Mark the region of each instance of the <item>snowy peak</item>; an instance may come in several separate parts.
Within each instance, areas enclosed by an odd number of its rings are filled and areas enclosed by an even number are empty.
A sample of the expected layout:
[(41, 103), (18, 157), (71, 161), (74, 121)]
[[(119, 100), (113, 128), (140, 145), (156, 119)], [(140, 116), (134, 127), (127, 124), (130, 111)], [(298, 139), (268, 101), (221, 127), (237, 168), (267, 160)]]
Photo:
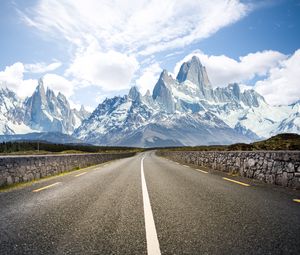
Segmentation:
[(77, 128), (81, 124), (82, 120), (86, 118), (88, 114), (85, 112), (81, 112), (70, 108), (70, 104), (67, 99), (60, 91), (56, 97), (55, 93), (49, 87), (45, 93), (44, 83), (42, 79), (40, 79), (36, 88), (34, 92), (31, 97), (27, 98), (24, 103), (24, 108), (25, 114), (24, 119), (24, 123), (28, 126), (33, 130), (37, 131), (50, 132), (59, 132), (68, 134), (72, 134), (75, 128)]
[(23, 124), (22, 122), (24, 118), (24, 110), (22, 106), (22, 102), (13, 91), (12, 91), (7, 88), (0, 88), (0, 134), (5, 134), (5, 135), (18, 133), (22, 133), (30, 131), (30, 128)]
[(105, 100), (79, 128), (74, 133), (77, 137), (91, 143), (106, 145), (151, 146), (190, 145), (243, 142), (247, 142), (255, 140), (267, 134), (289, 130), (299, 130), (300, 124), (299, 104), (283, 107), (274, 107), (267, 104), (262, 96), (253, 90), (242, 91), (237, 83), (230, 84), (226, 87), (213, 89), (211, 85), (205, 68), (197, 57), (193, 57), (192, 59), (182, 64), (176, 80), (166, 70), (162, 71), (151, 96), (149, 90), (143, 97), (135, 86), (131, 88), (128, 95)]
[(43, 78), (40, 78), (38, 81), (38, 86), (36, 88), (35, 93), (44, 94), (45, 94), (45, 89), (44, 85)]
[(83, 120), (88, 118), (89, 117), (91, 113), (85, 109), (84, 105), (81, 105), (81, 107), (79, 111), (75, 110), (77, 113), (80, 119), (81, 118)]
[(206, 69), (201, 63), (199, 58), (195, 56), (194, 55), (190, 61), (184, 62), (181, 66), (176, 79), (177, 79), (179, 83), (185, 82), (187, 80), (197, 85), (200, 89), (200, 90), (207, 89), (212, 89), (212, 87), (207, 74)]
[(160, 75), (160, 76), (154, 88), (153, 93), (153, 97), (154, 99), (161, 94), (160, 93), (160, 92), (162, 88), (166, 88), (166, 89), (170, 90), (173, 83), (174, 85), (175, 81), (172, 76), (168, 74), (168, 71), (164, 69)]
[(141, 100), (141, 95), (136, 86), (133, 86), (130, 90), (128, 95), (128, 99), (129, 98), (133, 101), (135, 101), (140, 102)]
[(151, 93), (149, 89), (146, 91), (146, 92), (145, 96), (148, 97), (152, 96), (151, 95)]
[(33, 105), (34, 104), (36, 104), (44, 106), (47, 104), (45, 88), (44, 85), (43, 80), (41, 77), (38, 82), (38, 85), (35, 90), (32, 96), (31, 96)]
[(172, 95), (172, 87), (176, 82), (172, 77), (166, 70), (163, 70), (153, 90), (153, 94), (152, 96), (154, 100), (162, 106), (162, 109), (168, 112), (174, 112), (175, 108), (174, 101)]
[(232, 83), (234, 84), (230, 84), (229, 83), (228, 88), (232, 93), (233, 97), (237, 100), (240, 100), (241, 93), (239, 85), (236, 83)]

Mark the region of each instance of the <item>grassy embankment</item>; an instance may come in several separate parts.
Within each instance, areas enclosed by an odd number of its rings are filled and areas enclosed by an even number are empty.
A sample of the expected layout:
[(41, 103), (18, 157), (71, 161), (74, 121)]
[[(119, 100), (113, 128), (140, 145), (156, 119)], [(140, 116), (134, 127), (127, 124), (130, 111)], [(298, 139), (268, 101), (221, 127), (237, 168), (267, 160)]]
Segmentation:
[(230, 145), (222, 145), (200, 146), (189, 147), (191, 146), (184, 147), (162, 148), (169, 150), (178, 150), (183, 151), (181, 150), (198, 151), (248, 151), (271, 150), (300, 150), (300, 135), (296, 134), (288, 133), (279, 134), (268, 139), (248, 144), (243, 143), (239, 143)]
[(59, 144), (49, 143), (41, 141), (15, 141), (13, 142), (6, 142), (0, 143), (0, 155), (34, 155), (57, 154), (62, 154), (85, 153), (111, 153), (132, 152), (139, 152), (143, 150), (139, 148), (121, 147), (98, 146), (77, 144)]
[[(16, 141), (12, 142), (8, 142), (0, 143), (0, 155), (33, 155), (56, 154), (85, 153), (109, 153), (132, 152), (141, 152), (149, 149), (126, 147), (119, 147), (99, 146), (76, 144), (54, 144), (45, 142), (29, 141)], [(248, 144), (240, 143), (229, 145), (227, 145), (194, 146), (161, 148), (156, 149), (179, 150), (202, 151), (247, 151), (270, 150), (300, 150), (300, 135), (296, 134), (286, 133), (277, 135), (266, 140), (256, 142)]]

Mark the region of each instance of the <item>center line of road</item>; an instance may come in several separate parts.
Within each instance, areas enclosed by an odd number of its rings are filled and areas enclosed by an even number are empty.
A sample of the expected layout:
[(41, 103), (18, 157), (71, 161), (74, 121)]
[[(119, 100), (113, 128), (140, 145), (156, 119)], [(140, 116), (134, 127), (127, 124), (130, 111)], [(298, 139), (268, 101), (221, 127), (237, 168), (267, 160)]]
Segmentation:
[(61, 183), (59, 182), (55, 182), (57, 183), (54, 183), (50, 185), (37, 189), (32, 191), (33, 192), (38, 192), (49, 188), (57, 185)]
[(293, 199), (294, 202), (300, 203), (300, 199)]
[(88, 172), (84, 172), (80, 173), (74, 176), (77, 177), (82, 176), (83, 175), (87, 173)]
[(231, 182), (245, 186), (247, 186), (247, 187), (251, 185), (245, 183), (234, 180), (224, 177), (223, 178), (223, 179)]
[(145, 227), (146, 232), (147, 250), (147, 254), (150, 255), (161, 255), (155, 224), (152, 211), (148, 192), (145, 178), (143, 165), (144, 157), (143, 157), (141, 161), (141, 177), (142, 185), (143, 205), (144, 209)]
[(208, 172), (200, 169), (196, 169), (197, 171), (207, 174)]

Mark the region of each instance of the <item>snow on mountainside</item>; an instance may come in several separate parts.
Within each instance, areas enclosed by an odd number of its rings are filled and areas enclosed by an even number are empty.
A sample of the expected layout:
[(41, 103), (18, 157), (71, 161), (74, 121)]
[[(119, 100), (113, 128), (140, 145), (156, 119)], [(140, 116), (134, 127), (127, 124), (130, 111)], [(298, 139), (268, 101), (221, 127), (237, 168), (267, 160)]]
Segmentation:
[(75, 136), (88, 142), (103, 145), (120, 145), (149, 147), (154, 146), (194, 145), (207, 144), (227, 144), (237, 142), (248, 142), (282, 132), (299, 132), (299, 102), (289, 106), (271, 106), (267, 104), (263, 97), (253, 90), (246, 90), (242, 93), (238, 84), (231, 84), (224, 88), (213, 89), (205, 68), (197, 57), (193, 57), (190, 61), (182, 64), (176, 79), (163, 70), (153, 90), (152, 96), (149, 91), (143, 97), (134, 86), (128, 95), (107, 99), (96, 108), (89, 118), (85, 120), (79, 128), (73, 132)]
[(18, 133), (19, 134), (27, 133), (32, 132), (32, 130), (29, 126), (25, 125), (23, 121), (24, 117), (24, 110), (22, 102), (16, 95), (15, 93), (6, 88), (0, 88), (0, 134), (4, 134), (5, 135)]
[(67, 134), (72, 134), (75, 129), (81, 125), (82, 120), (88, 118), (89, 114), (83, 107), (79, 111), (75, 109), (71, 109), (68, 101), (64, 95), (60, 93), (56, 96), (52, 90), (48, 89), (45, 91), (42, 78), (40, 79), (37, 87), (32, 96), (23, 101), (17, 97), (15, 93), (6, 88), (4, 89), (0, 89), (0, 106), (1, 110), (0, 115), (0, 134), (4, 135), (19, 134), (23, 134), (35, 132), (59, 132)]
[(135, 86), (131, 88), (128, 95), (111, 98), (104, 101), (90, 114), (82, 107), (79, 111), (71, 108), (69, 103), (65, 96), (60, 93), (56, 94), (50, 89), (45, 90), (42, 78), (32, 96), (23, 101), (18, 98), (15, 93), (6, 88), (0, 90), (0, 135), (25, 134), (35, 132), (58, 132), (71, 135), (86, 142), (102, 145), (117, 145), (150, 147), (155, 146), (195, 145), (216, 144), (228, 144), (238, 142), (250, 142), (262, 138), (267, 138), (276, 134), (286, 132), (300, 133), (300, 101), (288, 106), (271, 106), (254, 90), (241, 91), (239, 84), (230, 84), (226, 87), (213, 89), (205, 68), (197, 57), (193, 57), (190, 61), (183, 63), (175, 79), (167, 71), (163, 70), (151, 94), (149, 90), (143, 97)]
[(60, 93), (56, 96), (53, 91), (48, 88), (46, 92), (41, 78), (37, 87), (32, 96), (25, 100), (25, 120), (24, 118), (25, 123), (31, 127), (36, 130), (52, 132), (59, 132), (68, 134), (72, 134), (75, 128), (77, 128), (81, 123), (81, 121), (87, 117), (86, 113), (83, 107), (80, 112), (70, 108), (70, 104), (64, 95)]

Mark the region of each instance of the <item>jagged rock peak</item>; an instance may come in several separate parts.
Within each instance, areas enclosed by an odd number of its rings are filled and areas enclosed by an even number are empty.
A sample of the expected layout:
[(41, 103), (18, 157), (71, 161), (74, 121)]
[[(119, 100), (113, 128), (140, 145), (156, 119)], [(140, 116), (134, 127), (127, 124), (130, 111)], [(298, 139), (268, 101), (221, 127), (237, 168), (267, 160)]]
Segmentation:
[(170, 90), (170, 86), (174, 81), (174, 80), (171, 75), (169, 75), (167, 70), (164, 69), (161, 73), (159, 78), (155, 86), (154, 87), (152, 95), (153, 99), (155, 99), (159, 96), (162, 96), (162, 93)]
[(146, 97), (150, 97), (151, 95), (151, 93), (149, 89), (148, 88), (145, 94)]
[(46, 95), (47, 97), (53, 99), (51, 98), (55, 98), (55, 94), (54, 91), (49, 88), (47, 88)]
[(163, 78), (163, 77), (167, 77), (168, 75), (168, 71), (165, 69), (164, 68), (160, 76)]
[(191, 63), (195, 63), (197, 65), (202, 66), (202, 64), (200, 60), (197, 56), (193, 56), (191, 60), (190, 61)]
[(86, 110), (84, 106), (85, 105), (81, 105), (80, 110), (78, 111), (82, 112), (86, 112)]
[(172, 76), (170, 75), (166, 69), (163, 69), (163, 70), (160, 75), (159, 80), (164, 80), (165, 82), (169, 82), (174, 80)]
[(36, 88), (35, 92), (37, 92), (41, 94), (45, 94), (46, 93), (45, 90), (43, 79), (44, 78), (40, 78), (38, 81), (38, 84)]
[(212, 87), (207, 75), (206, 68), (202, 65), (200, 60), (197, 56), (193, 56), (192, 59), (182, 64), (178, 73), (176, 79), (181, 83), (187, 80), (188, 80), (199, 86), (201, 90), (202, 89), (204, 88), (207, 89), (211, 89)]
[(231, 83), (233, 84), (229, 84), (228, 87), (232, 92), (235, 97), (239, 98), (241, 93), (239, 85), (236, 83)]
[(57, 96), (57, 99), (61, 101), (66, 102), (68, 101), (65, 95), (60, 92), (59, 92)]
[(161, 83), (159, 84), (165, 84), (163, 85), (167, 86), (175, 82), (173, 78), (168, 72), (166, 69), (163, 69), (163, 70), (160, 75), (159, 79), (157, 83), (157, 84)]
[(131, 88), (129, 92), (128, 97), (134, 101), (139, 100), (140, 100), (141, 95), (137, 87), (135, 86), (131, 87)]

